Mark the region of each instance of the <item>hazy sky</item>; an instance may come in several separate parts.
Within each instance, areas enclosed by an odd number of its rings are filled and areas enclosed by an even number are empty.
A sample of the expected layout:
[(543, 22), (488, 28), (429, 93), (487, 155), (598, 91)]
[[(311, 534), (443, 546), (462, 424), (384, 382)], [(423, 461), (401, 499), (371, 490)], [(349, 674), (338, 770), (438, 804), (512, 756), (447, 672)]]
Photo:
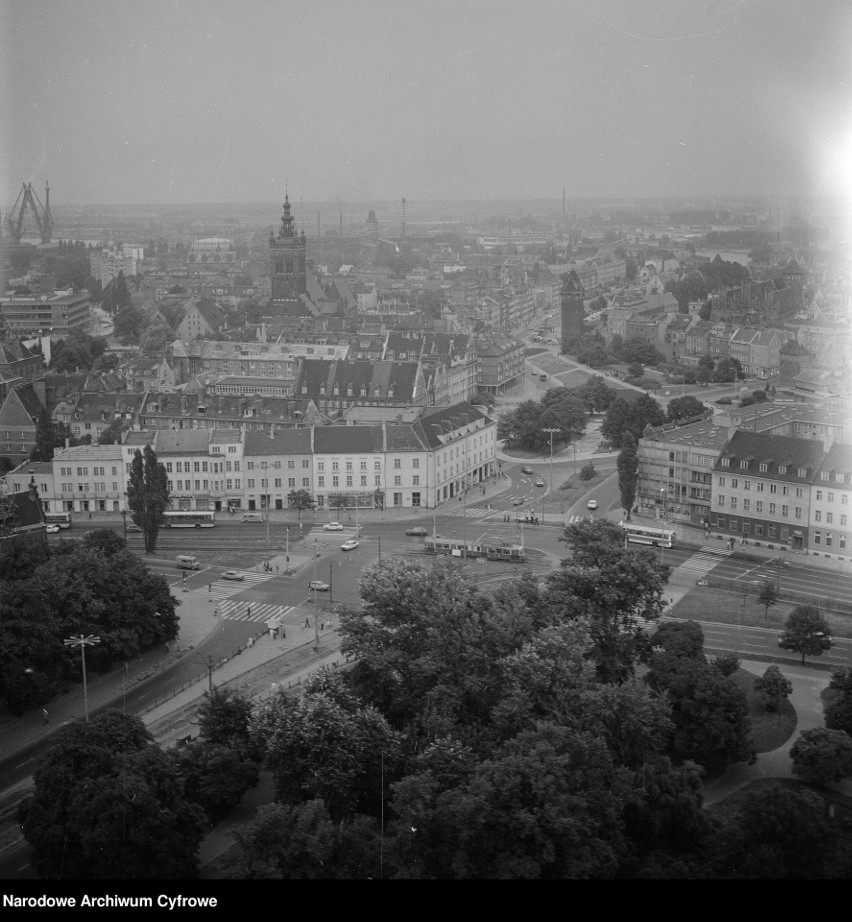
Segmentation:
[(32, 180), (40, 195), (49, 178), (52, 202), (95, 203), (279, 202), (288, 178), (291, 197), (312, 200), (470, 199), (578, 196), (711, 196), (828, 191), (852, 168), (852, 3), (837, 0), (366, 0), (0, 0), (0, 208), (9, 209), (23, 181)]

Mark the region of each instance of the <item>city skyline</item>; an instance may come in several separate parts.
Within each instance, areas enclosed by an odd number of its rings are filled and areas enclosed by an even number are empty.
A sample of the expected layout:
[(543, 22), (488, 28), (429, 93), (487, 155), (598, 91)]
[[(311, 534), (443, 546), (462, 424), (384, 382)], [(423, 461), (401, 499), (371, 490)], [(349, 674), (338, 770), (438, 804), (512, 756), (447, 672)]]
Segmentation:
[(120, 0), (4, 1), (0, 5), (3, 95), (0, 117), (4, 169), (0, 178), (0, 207), (10, 208), (22, 183), (32, 181), (39, 194), (49, 179), (53, 204), (160, 204), (281, 202), (288, 187), (291, 199), (318, 202), (511, 200), (576, 198), (717, 198), (785, 194), (813, 196), (814, 207), (848, 191), (850, 10), (842, 3), (761, 2), (673, 2), (669, 0), (505, 3), (377, 0), (361, 5), (330, 2), (317, 7), (285, 9), (275, 4), (154, 0), (141, 6)]

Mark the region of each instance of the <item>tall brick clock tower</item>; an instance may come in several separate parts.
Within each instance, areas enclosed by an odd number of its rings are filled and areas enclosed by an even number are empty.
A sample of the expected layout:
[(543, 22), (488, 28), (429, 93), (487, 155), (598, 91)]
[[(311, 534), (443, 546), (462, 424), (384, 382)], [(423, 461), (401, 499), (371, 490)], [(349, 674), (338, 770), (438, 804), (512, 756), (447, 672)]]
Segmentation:
[(271, 306), (273, 315), (299, 315), (307, 313), (301, 298), (306, 292), (306, 241), (304, 230), (300, 235), (295, 232), (288, 195), (285, 194), (281, 224), (277, 237), (270, 233), (269, 242), (269, 251), (271, 286)]
[(584, 307), (584, 300), (585, 290), (575, 270), (572, 270), (562, 276), (561, 299), (562, 331), (562, 352), (568, 351), (582, 336), (584, 331), (583, 322), (585, 316)]

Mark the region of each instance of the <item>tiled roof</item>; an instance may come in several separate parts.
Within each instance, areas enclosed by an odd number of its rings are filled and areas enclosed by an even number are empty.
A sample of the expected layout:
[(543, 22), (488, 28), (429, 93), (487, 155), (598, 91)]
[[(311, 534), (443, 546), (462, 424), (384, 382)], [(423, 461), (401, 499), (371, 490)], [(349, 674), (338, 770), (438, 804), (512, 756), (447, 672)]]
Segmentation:
[(314, 454), (374, 453), (383, 451), (383, 427), (367, 426), (329, 426), (314, 428)]
[(311, 433), (309, 429), (288, 429), (280, 428), (269, 434), (261, 431), (249, 430), (245, 433), (244, 453), (246, 457), (251, 456), (285, 454), (311, 454)]
[(156, 431), (155, 449), (158, 456), (172, 454), (208, 454), (211, 430), (201, 429), (168, 430), (162, 429)]
[[(810, 482), (825, 453), (822, 442), (804, 439), (738, 430), (733, 435), (721, 453), (714, 467), (715, 472), (734, 474), (740, 473), (769, 479), (801, 483)], [(740, 466), (740, 462), (752, 459), (745, 470)], [(768, 464), (767, 472), (759, 471), (762, 463)], [(729, 466), (723, 468), (722, 461), (727, 458), (730, 462)], [(803, 468), (806, 472), (804, 478), (798, 474)], [(787, 467), (783, 474), (778, 467)]]

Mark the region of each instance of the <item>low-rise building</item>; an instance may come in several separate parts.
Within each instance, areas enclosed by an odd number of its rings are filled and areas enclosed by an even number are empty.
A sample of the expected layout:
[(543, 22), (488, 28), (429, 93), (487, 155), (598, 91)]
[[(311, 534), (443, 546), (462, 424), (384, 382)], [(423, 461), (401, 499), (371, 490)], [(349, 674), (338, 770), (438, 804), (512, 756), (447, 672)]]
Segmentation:
[(129, 458), (125, 458), (126, 449), (120, 445), (81, 445), (56, 451), (52, 461), (54, 493), (50, 502), (50, 512), (119, 512), (127, 509), (126, 495), (132, 451)]
[(9, 336), (18, 337), (50, 333), (53, 338), (64, 338), (77, 329), (85, 333), (91, 321), (89, 296), (87, 291), (76, 293), (70, 290), (56, 291), (51, 295), (43, 294), (0, 296), (0, 311)]

